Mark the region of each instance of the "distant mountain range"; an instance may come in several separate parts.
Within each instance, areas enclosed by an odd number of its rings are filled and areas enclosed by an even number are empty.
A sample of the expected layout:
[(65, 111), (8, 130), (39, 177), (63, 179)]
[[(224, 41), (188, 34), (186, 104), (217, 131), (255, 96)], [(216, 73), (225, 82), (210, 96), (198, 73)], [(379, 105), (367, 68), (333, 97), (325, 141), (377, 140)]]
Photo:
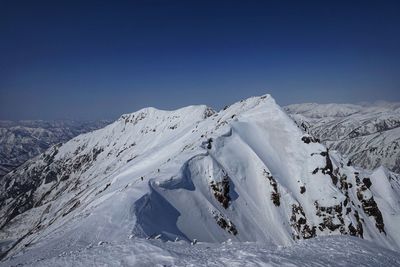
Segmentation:
[(369, 169), (373, 169), (382, 165), (395, 172), (400, 173), (400, 103), (391, 103), (379, 102), (374, 104), (362, 104), (358, 105), (350, 104), (317, 104), (313, 103), (289, 105), (284, 108), (302, 129), (319, 139), (330, 149), (339, 151), (343, 156), (347, 158), (349, 163), (358, 166)]
[(38, 155), (48, 149), (49, 147), (58, 143), (63, 143), (80, 134), (92, 131), (103, 127), (109, 123), (108, 121), (80, 121), (66, 120), (50, 121), (34, 120), (12, 121), (6, 121), (2, 120), (0, 123), (0, 178), (26, 161)]
[[(397, 140), (397, 116), (385, 107), (376, 108), (376, 114), (357, 106), (312, 108), (308, 111), (300, 106), (286, 108), (293, 115), (295, 107), (305, 115), (295, 113), (296, 124), (269, 94), (240, 101), (217, 112), (206, 106), (189, 106), (170, 112), (149, 107), (123, 116), (105, 127), (76, 137), (64, 143), (53, 146), (7, 174), (0, 181), (0, 258), (11, 260), (10, 265), (35, 263), (39, 266), (73, 265), (75, 254), (82, 258), (96, 253), (110, 264), (128, 265), (123, 261), (115, 263), (127, 251), (151, 255), (147, 249), (158, 250), (152, 244), (159, 244), (160, 240), (175, 242), (181, 240), (185, 242), (175, 248), (193, 253), (189, 243), (205, 242), (214, 243), (261, 242), (275, 247), (293, 245), (296, 241), (327, 236), (348, 236), (334, 241), (335, 246), (324, 246), (325, 251), (347, 245), (353, 254), (351, 236), (372, 241), (375, 246), (365, 250), (387, 255), (387, 251), (374, 248), (380, 246), (396, 250), (400, 249), (399, 221), (400, 215), (400, 176), (383, 167), (372, 170), (357, 167), (357, 157), (352, 158), (355, 164), (348, 164), (348, 159), (319, 142), (318, 137), (325, 141), (335, 130), (337, 139), (351, 139), (388, 136), (378, 141)], [(303, 241), (301, 247), (310, 245), (316, 248), (318, 243)], [(374, 160), (360, 163), (377, 164), (377, 155)], [(349, 152), (358, 146), (350, 142)], [(383, 149), (377, 146), (377, 151), (386, 151), (387, 144)], [(114, 251), (110, 259), (106, 251)], [(392, 163), (387, 155), (385, 163)], [(136, 260), (137, 253), (129, 259)], [(342, 123), (338, 127), (335, 118)]]

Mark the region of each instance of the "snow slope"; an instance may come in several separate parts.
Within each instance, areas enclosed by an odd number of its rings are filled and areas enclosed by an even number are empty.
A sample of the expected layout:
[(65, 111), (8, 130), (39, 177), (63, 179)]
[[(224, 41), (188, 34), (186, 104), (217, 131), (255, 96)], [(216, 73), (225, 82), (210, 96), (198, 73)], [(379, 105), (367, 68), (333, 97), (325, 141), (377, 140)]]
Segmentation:
[(373, 172), (346, 165), (339, 155), (331, 153), (311, 136), (303, 133), (269, 95), (242, 100), (217, 113), (206, 106), (191, 106), (173, 111), (164, 111), (148, 108), (126, 115), (102, 129), (79, 136), (62, 145), (53, 147), (5, 176), (0, 183), (0, 235), (3, 260), (17, 254), (19, 258), (31, 251), (82, 249), (101, 241), (116, 244), (126, 241), (129, 236), (138, 242), (141, 238), (191, 241), (195, 239), (202, 242), (219, 243), (229, 239), (235, 242), (260, 242), (266, 245), (291, 245), (297, 240), (330, 235), (351, 235), (373, 241), (377, 245), (396, 250), (400, 249), (399, 177), (383, 168)]
[(383, 165), (393, 171), (399, 173), (400, 171), (400, 103), (393, 103), (377, 102), (379, 103), (358, 105), (348, 104), (318, 104), (312, 103), (289, 105), (285, 109), (301, 127), (311, 134), (317, 137), (328, 147), (332, 149), (337, 150), (348, 158), (353, 164), (369, 169), (373, 169)]
[(78, 250), (74, 248), (59, 251), (55, 249), (44, 251), (34, 249), (21, 256), (4, 263), (0, 266), (12, 265), (45, 267), (68, 266), (157, 266), (272, 266), (355, 266), (388, 267), (400, 265), (400, 253), (380, 247), (373, 243), (349, 236), (320, 237), (305, 241), (301, 241), (292, 246), (274, 246), (261, 243), (241, 242), (225, 242), (221, 244), (213, 243), (198, 243), (194, 246), (182, 241), (178, 242), (162, 242), (158, 240), (128, 239), (119, 242), (92, 244)]
[(92, 131), (103, 127), (109, 123), (108, 121), (72, 121), (66, 120), (52, 121), (30, 120), (25, 120), (23, 121), (0, 121), (0, 178), (23, 163), (27, 160), (42, 153), (54, 144), (65, 142), (80, 134)]

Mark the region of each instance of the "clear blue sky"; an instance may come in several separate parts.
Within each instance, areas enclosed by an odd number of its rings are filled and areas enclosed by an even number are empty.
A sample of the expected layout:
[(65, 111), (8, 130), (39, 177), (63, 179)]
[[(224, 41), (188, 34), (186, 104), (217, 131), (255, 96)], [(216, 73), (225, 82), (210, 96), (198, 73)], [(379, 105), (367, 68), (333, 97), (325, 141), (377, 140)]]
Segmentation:
[(192, 104), (206, 104), (218, 109), (237, 100), (270, 92), (280, 105), (303, 102), (353, 102), (381, 100), (400, 101), (400, 1), (171, 1), (166, 0), (128, 1), (36, 1), (0, 0), (0, 119), (51, 119), (66, 118), (87, 119), (110, 118), (148, 106), (170, 109)]

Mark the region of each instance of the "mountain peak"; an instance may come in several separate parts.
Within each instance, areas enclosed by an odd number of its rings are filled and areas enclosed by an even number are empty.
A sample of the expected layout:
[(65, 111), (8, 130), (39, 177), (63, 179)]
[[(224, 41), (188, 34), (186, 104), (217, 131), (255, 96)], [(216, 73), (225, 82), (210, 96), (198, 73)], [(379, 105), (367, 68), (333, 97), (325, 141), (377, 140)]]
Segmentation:
[(163, 118), (168, 117), (181, 116), (185, 114), (190, 114), (192, 115), (197, 114), (205, 116), (210, 116), (208, 115), (216, 112), (213, 109), (205, 105), (193, 105), (185, 107), (174, 110), (163, 110), (152, 107), (143, 108), (135, 112), (131, 113), (123, 114), (117, 121), (130, 121), (135, 120), (135, 118), (139, 120), (143, 119), (147, 117), (154, 118)]

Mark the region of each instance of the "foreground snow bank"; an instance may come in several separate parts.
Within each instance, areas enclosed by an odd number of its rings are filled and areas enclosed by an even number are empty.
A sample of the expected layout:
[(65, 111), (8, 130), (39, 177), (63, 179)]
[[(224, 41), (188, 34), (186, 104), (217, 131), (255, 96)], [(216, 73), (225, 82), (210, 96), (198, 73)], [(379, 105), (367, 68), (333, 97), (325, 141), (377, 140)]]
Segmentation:
[(98, 243), (79, 250), (72, 250), (60, 254), (55, 250), (50, 250), (43, 254), (43, 251), (31, 250), (24, 254), (17, 256), (9, 261), (3, 262), (0, 266), (10, 266), (19, 264), (19, 266), (130, 266), (283, 266), (390, 266), (400, 266), (400, 253), (386, 249), (368, 241), (348, 236), (331, 236), (299, 241), (292, 246), (286, 247), (250, 242), (226, 242), (221, 244), (200, 242), (195, 245), (183, 241), (177, 242), (163, 242), (159, 240), (129, 239), (119, 243)]

